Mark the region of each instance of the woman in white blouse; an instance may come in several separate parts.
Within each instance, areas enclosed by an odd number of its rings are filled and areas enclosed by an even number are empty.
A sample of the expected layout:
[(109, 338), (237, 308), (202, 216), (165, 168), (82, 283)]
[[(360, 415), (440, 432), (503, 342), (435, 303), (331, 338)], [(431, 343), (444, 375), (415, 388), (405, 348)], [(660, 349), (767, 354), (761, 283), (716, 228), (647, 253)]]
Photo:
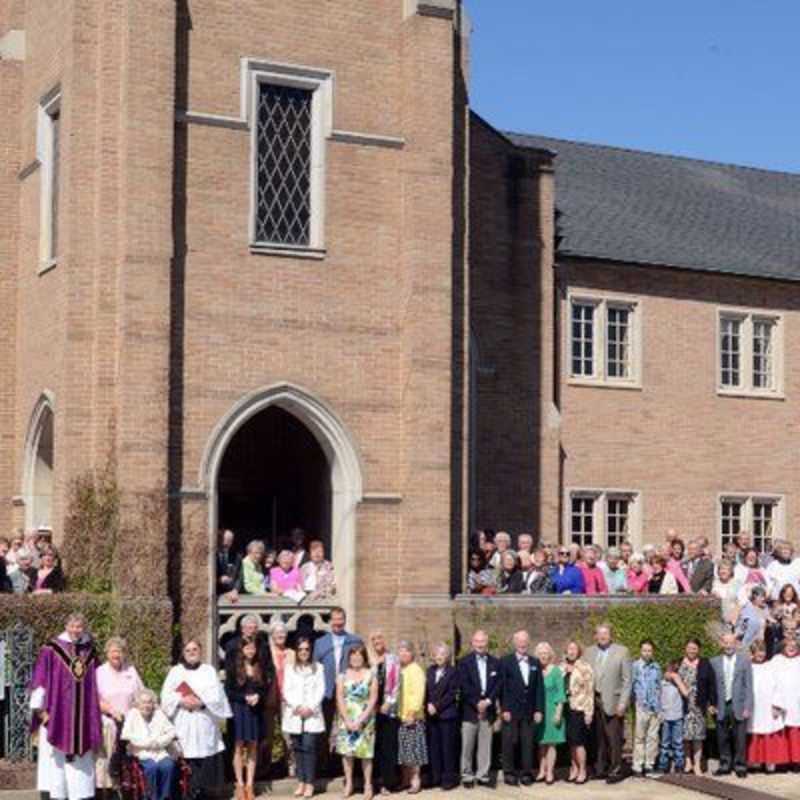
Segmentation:
[(175, 728), (161, 709), (157, 708), (157, 699), (155, 693), (148, 689), (142, 689), (137, 693), (135, 706), (128, 711), (125, 717), (121, 738), (128, 742), (128, 752), (138, 760), (143, 769), (151, 800), (170, 800), (174, 788), (177, 771), (176, 759), (178, 755), (176, 744), (177, 734)]
[(190, 640), (185, 644), (180, 662), (169, 671), (163, 687), (161, 698), (162, 709), (174, 724), (181, 750), (191, 769), (191, 792), (193, 797), (200, 797), (224, 782), (224, 768), (222, 756), (224, 749), (220, 724), (232, 715), (228, 700), (216, 671), (211, 665), (201, 663), (202, 648), (198, 640)]
[(294, 796), (313, 797), (318, 739), (325, 729), (322, 705), (325, 687), (324, 671), (320, 665), (312, 661), (313, 644), (310, 638), (302, 637), (297, 640), (294, 663), (286, 666), (284, 673), (282, 730), (284, 734), (290, 736), (295, 758), (295, 772), (298, 782)]

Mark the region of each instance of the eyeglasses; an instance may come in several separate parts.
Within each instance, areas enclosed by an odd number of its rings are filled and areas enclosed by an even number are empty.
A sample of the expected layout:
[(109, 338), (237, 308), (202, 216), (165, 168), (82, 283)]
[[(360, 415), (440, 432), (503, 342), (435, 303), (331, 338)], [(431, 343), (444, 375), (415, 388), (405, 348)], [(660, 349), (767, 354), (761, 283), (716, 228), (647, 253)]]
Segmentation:
[(567, 556), (569, 555), (568, 551), (562, 550), (558, 551), (558, 553), (559, 556)]

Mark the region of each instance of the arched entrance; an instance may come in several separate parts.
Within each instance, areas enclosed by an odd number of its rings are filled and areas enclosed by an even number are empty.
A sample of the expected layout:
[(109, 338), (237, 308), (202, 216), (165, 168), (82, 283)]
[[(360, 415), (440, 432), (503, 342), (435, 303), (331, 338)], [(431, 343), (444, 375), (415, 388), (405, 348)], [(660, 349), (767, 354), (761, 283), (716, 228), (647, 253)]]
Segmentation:
[[(259, 390), (242, 398), (219, 423), (210, 437), (200, 468), (200, 485), (209, 498), (209, 535), (210, 539), (209, 596), (214, 597), (214, 556), (218, 529), (223, 525), (232, 527), (243, 541), (252, 533), (268, 540), (273, 532), (278, 539), (293, 527), (302, 525), (311, 533), (324, 535), (336, 571), (338, 601), (353, 617), (356, 573), (356, 512), (362, 497), (362, 469), (353, 439), (336, 414), (325, 404), (303, 389), (285, 383)], [(209, 618), (216, 619), (213, 603)]]
[(39, 399), (32, 415), (26, 442), (25, 463), (25, 524), (27, 531), (40, 527), (52, 528), (52, 511), (54, 487), (54, 417), (51, 399), (46, 393)]
[(242, 425), (230, 441), (223, 456), (217, 483), (218, 505), (218, 527), (234, 529), (240, 542), (260, 538), (270, 547), (278, 549), (288, 544), (292, 528), (303, 528), (310, 536), (324, 540), (327, 554), (331, 552), (331, 468), (325, 453), (316, 438), (300, 419), (279, 406), (273, 405), (259, 412)]

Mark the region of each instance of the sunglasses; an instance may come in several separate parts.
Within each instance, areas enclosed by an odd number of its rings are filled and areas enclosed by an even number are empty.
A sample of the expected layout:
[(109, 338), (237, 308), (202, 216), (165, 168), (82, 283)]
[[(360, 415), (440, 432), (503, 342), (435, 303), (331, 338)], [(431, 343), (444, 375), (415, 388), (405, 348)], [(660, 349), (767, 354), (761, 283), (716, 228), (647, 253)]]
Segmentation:
[(558, 551), (558, 555), (561, 556), (568, 556), (570, 552), (566, 551)]

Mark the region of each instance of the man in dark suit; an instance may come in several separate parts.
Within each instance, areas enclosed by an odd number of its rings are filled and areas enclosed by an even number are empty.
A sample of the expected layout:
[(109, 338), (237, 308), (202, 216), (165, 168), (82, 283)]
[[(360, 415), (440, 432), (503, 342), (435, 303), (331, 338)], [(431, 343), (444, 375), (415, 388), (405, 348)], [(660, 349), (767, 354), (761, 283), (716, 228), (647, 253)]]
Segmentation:
[(429, 757), (432, 785), (448, 791), (459, 785), (457, 744), (458, 736), (458, 676), (456, 668), (450, 663), (450, 648), (443, 643), (439, 643), (434, 650), (434, 663), (428, 668), (426, 676), (426, 714), (430, 748)]
[(752, 667), (749, 656), (743, 652), (737, 653), (737, 640), (735, 634), (727, 633), (721, 637), (722, 654), (710, 659), (716, 680), (717, 705), (708, 708), (715, 717), (720, 760), (715, 775), (728, 775), (734, 767), (737, 777), (744, 778), (747, 774), (747, 721), (753, 715), (754, 697)]
[[(529, 655), (530, 639), (527, 631), (519, 630), (513, 636), (514, 652), (501, 660), (501, 677), (502, 685), (500, 697), (503, 723), (502, 736), (502, 758), (505, 783), (512, 786), (520, 784), (527, 786), (533, 783), (534, 726), (542, 721), (544, 706), (544, 689), (540, 662), (534, 657)], [(518, 746), (520, 752), (518, 761), (515, 752)]]
[[(480, 786), (490, 785), (490, 776), (493, 730), (501, 686), (500, 661), (488, 653), (489, 637), (484, 630), (476, 630), (472, 638), (472, 652), (460, 660), (457, 667), (462, 710), (462, 725), (461, 772), (463, 787), (472, 789), (476, 780)], [(477, 772), (474, 766), (477, 755)]]
[(687, 558), (683, 565), (684, 572), (689, 580), (691, 591), (696, 594), (711, 594), (714, 578), (714, 564), (712, 560), (704, 555), (700, 544), (695, 540), (690, 540), (687, 545)]
[(228, 592), (235, 588), (237, 575), (241, 566), (241, 555), (235, 551), (235, 537), (232, 530), (225, 530), (221, 532), (220, 546), (216, 554), (217, 593), (222, 594)]

